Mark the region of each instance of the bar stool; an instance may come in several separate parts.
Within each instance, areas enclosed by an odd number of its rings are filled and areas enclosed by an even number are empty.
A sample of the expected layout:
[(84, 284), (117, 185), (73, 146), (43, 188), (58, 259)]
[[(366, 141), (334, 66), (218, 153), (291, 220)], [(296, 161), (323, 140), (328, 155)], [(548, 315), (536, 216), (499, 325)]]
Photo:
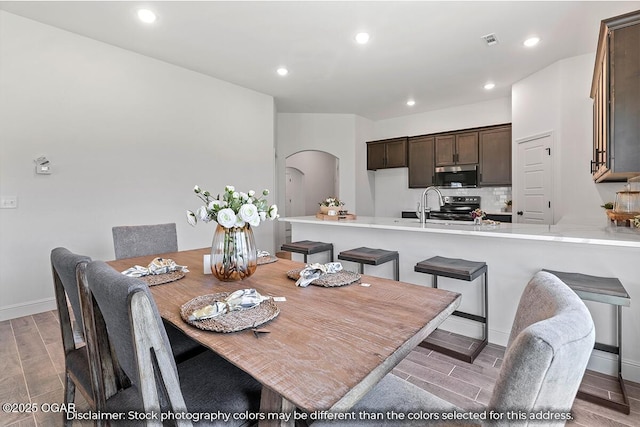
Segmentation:
[(462, 280), (470, 282), (483, 275), (483, 285), (484, 297), (483, 308), (484, 316), (477, 315), (459, 311), (454, 311), (452, 315), (483, 323), (483, 336), (482, 340), (474, 340), (477, 344), (476, 348), (468, 348), (466, 352), (461, 348), (457, 349), (447, 347), (442, 341), (429, 337), (419, 345), (467, 362), (472, 363), (480, 352), (488, 344), (488, 268), (486, 262), (477, 262), (460, 259), (454, 259), (437, 256), (419, 262), (414, 266), (414, 271), (433, 275), (433, 287), (438, 288), (437, 280), (439, 276)]
[(630, 307), (630, 297), (618, 278), (611, 278), (592, 276), (576, 273), (562, 272), (544, 269), (546, 271), (556, 276), (571, 288), (582, 299), (607, 304), (614, 305), (616, 309), (617, 337), (616, 346), (595, 342), (594, 349), (618, 355), (618, 380), (621, 388), (622, 402), (612, 400), (581, 389), (577, 392), (577, 397), (630, 415), (630, 407), (622, 376), (622, 316), (621, 310), (622, 306)]
[(337, 259), (341, 260), (359, 263), (359, 271), (362, 275), (364, 272), (364, 264), (373, 265), (379, 265), (390, 261), (394, 261), (394, 278), (397, 282), (399, 279), (399, 253), (396, 251), (391, 251), (380, 249), (375, 249), (364, 247), (354, 249), (340, 252)]
[(329, 262), (332, 262), (334, 258), (333, 245), (332, 243), (319, 242), (315, 241), (304, 240), (296, 242), (286, 243), (281, 246), (281, 250), (284, 251), (299, 253), (304, 255), (304, 262), (307, 263), (308, 255), (329, 251), (330, 253), (330, 258)]

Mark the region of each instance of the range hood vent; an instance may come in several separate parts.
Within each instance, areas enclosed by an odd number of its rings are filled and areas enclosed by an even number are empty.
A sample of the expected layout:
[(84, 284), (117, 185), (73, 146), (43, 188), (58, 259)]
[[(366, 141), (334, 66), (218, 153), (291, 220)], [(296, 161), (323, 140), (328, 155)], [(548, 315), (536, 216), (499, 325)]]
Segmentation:
[(486, 42), (486, 44), (489, 46), (493, 46), (497, 44), (498, 44), (498, 40), (495, 34), (493, 33), (480, 37)]

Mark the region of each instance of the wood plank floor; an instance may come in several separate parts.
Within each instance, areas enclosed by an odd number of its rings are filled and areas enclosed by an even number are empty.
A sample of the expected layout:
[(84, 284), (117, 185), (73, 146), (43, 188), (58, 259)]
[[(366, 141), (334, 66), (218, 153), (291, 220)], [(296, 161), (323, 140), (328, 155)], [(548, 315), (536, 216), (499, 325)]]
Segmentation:
[[(63, 399), (63, 382), (64, 362), (57, 313), (52, 311), (0, 322), (0, 403), (61, 403)], [(459, 361), (424, 348), (418, 347), (393, 370), (395, 374), (466, 410), (481, 409), (487, 405), (504, 355), (504, 348), (489, 343), (472, 364)], [(631, 402), (631, 414), (627, 415), (578, 399), (574, 403), (573, 410), (574, 420), (567, 424), (575, 426), (640, 426), (640, 384), (625, 381), (626, 388)], [(35, 414), (0, 412), (0, 426), (13, 427), (59, 426), (63, 424), (63, 415), (39, 411)], [(598, 381), (601, 374), (594, 373), (589, 380), (590, 386), (607, 386), (609, 378)], [(79, 410), (87, 410), (88, 406), (78, 392), (76, 402)]]

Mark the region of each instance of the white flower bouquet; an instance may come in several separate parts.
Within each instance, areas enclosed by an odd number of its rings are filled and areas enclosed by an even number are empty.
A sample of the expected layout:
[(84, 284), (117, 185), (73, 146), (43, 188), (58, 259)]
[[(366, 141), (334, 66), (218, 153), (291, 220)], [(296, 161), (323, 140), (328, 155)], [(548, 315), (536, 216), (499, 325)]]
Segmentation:
[(339, 207), (344, 206), (344, 202), (340, 201), (338, 198), (334, 197), (330, 197), (320, 202), (319, 203), (320, 206), (331, 207)]
[(233, 186), (226, 186), (222, 196), (213, 197), (208, 191), (203, 191), (197, 184), (194, 188), (195, 194), (205, 203), (194, 212), (190, 210), (186, 210), (187, 220), (194, 227), (199, 220), (206, 223), (212, 221), (217, 223), (225, 228), (243, 227), (247, 224), (255, 227), (267, 219), (273, 220), (279, 217), (277, 206), (275, 204), (269, 205), (265, 198), (269, 193), (268, 189), (263, 190), (262, 194), (257, 196), (255, 191), (251, 190), (247, 193), (241, 192), (237, 192)]

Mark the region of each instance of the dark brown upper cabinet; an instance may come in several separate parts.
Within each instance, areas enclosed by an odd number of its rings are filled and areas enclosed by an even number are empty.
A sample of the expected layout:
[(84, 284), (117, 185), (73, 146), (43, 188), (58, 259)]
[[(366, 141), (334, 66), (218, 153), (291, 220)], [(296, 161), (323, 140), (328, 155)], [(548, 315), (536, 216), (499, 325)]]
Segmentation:
[(434, 152), (435, 138), (432, 136), (417, 136), (408, 138), (408, 146), (409, 188), (425, 188), (434, 184), (435, 180), (434, 174), (435, 170)]
[(605, 20), (601, 23), (591, 90), (591, 97), (594, 101), (593, 116), (593, 159), (591, 163), (591, 172), (596, 182), (613, 181), (624, 181), (631, 177), (640, 175), (640, 51), (640, 11), (630, 13)]
[(512, 138), (511, 125), (499, 127), (479, 131), (479, 175), (478, 186), (494, 186), (511, 185), (512, 181)]
[(389, 168), (407, 167), (407, 137), (399, 137), (390, 139), (367, 142), (367, 170), (373, 170)]
[(478, 132), (464, 132), (452, 134), (442, 135), (435, 137), (435, 166), (446, 166), (464, 164), (477, 164), (479, 160), (478, 147)]

